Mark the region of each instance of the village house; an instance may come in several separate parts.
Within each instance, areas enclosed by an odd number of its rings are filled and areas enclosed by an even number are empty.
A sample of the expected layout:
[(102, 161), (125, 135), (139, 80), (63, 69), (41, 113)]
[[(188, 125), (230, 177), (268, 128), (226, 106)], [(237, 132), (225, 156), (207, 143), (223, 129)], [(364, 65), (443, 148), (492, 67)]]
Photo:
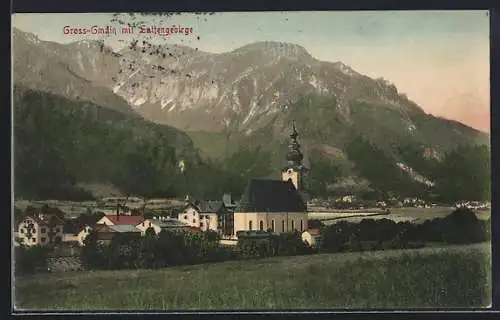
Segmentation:
[(182, 212), (178, 214), (178, 220), (192, 227), (199, 227), (202, 231), (206, 231), (210, 230), (215, 231), (220, 231), (221, 227), (219, 222), (223, 222), (219, 218), (227, 212), (222, 201), (190, 201), (188, 196), (186, 200), (185, 208)]
[(297, 141), (298, 134), (293, 123), (292, 132), (290, 135), (291, 140), (286, 158), (288, 162), (281, 172), (281, 180), (252, 179), (246, 188), (234, 213), (234, 231), (236, 235), (239, 231), (265, 230), (269, 230), (278, 234), (285, 232), (299, 231), (301, 233), (307, 229), (307, 224), (308, 216), (306, 203), (309, 197), (306, 191), (305, 184), (305, 176), (307, 172), (307, 168), (302, 164), (303, 156), (300, 150), (300, 146)]
[(79, 245), (84, 247), (84, 242), (86, 238), (92, 230), (96, 231), (97, 233), (98, 242), (102, 244), (108, 245), (115, 236), (121, 234), (133, 235), (139, 237), (141, 236), (141, 231), (136, 227), (132, 225), (115, 225), (97, 224), (93, 226), (86, 226), (79, 232), (77, 236)]
[(116, 225), (131, 225), (135, 227), (136, 226), (144, 221), (144, 219), (142, 216), (114, 215), (105, 215), (95, 224), (104, 224), (109, 226)]
[(39, 245), (46, 246), (62, 243), (63, 237), (63, 229), (64, 223), (57, 215), (51, 214), (36, 214), (25, 218), (18, 226), (18, 238), (24, 245), (31, 246)]
[(159, 234), (162, 230), (171, 231), (184, 231), (188, 230), (188, 225), (184, 223), (177, 219), (160, 217), (155, 219), (147, 219), (142, 222), (136, 226), (141, 232), (144, 236), (148, 228), (153, 228), (156, 234)]
[(320, 229), (308, 229), (302, 233), (302, 240), (310, 246), (313, 247), (317, 247), (320, 245), (321, 241), (321, 236)]

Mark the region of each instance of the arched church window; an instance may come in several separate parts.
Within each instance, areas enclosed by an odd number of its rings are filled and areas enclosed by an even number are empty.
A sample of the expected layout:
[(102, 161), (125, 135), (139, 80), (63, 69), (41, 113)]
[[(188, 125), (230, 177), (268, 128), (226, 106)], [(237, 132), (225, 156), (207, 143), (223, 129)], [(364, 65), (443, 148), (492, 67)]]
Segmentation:
[(273, 219), (271, 222), (271, 229), (274, 233), (275, 229), (275, 222)]
[(252, 230), (252, 221), (249, 221), (249, 230)]
[(300, 223), (300, 230), (302, 233), (303, 229), (303, 220), (301, 220)]
[(264, 229), (264, 225), (262, 220), (260, 220), (259, 225), (259, 229), (262, 230)]
[(285, 232), (285, 222), (286, 221), (282, 220), (282, 231)]
[(294, 220), (291, 220), (291, 227), (293, 231), (295, 229), (295, 225)]

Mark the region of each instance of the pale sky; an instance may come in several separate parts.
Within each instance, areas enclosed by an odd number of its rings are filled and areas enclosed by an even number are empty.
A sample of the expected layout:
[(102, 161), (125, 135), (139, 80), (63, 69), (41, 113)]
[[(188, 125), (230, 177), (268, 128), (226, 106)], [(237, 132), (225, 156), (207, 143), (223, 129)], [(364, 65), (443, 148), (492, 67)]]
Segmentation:
[[(391, 11), (331, 12), (276, 12), (220, 13), (209, 16), (204, 15), (184, 14), (166, 19), (155, 17), (137, 17), (136, 20), (146, 21), (147, 25), (170, 27), (174, 25), (193, 28), (193, 34), (186, 36), (175, 35), (169, 38), (156, 35), (157, 42), (177, 43), (195, 47), (203, 51), (218, 53), (229, 51), (255, 41), (277, 41), (295, 43), (303, 46), (315, 58), (325, 61), (341, 61), (361, 73), (374, 78), (383, 77), (395, 84), (399, 91), (421, 106), (428, 113), (460, 121), (475, 128), (489, 132), (490, 113), (489, 56), (489, 17), (487, 11)], [(110, 25), (121, 31), (122, 25), (110, 22), (112, 15), (89, 13), (67, 14), (63, 13), (37, 14), (14, 14), (12, 20), (13, 26), (21, 30), (34, 33), (42, 40), (66, 43), (84, 39), (106, 39), (106, 43), (114, 47), (122, 45), (118, 40), (141, 39), (141, 34), (109, 36), (96, 35), (72, 36), (63, 34), (63, 26), (80, 27), (103, 26)]]

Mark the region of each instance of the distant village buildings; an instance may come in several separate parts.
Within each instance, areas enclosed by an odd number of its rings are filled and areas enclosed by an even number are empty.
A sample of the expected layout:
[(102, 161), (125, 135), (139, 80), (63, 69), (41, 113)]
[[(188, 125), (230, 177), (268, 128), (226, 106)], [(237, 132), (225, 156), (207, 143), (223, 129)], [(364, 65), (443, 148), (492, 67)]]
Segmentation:
[[(303, 240), (311, 245), (316, 245), (319, 239), (318, 230), (309, 228), (307, 204), (309, 198), (306, 181), (308, 170), (302, 162), (303, 156), (297, 139), (298, 133), (293, 122), (285, 165), (280, 172), (280, 179), (252, 179), (246, 187), (239, 201), (233, 201), (230, 194), (223, 194), (222, 199), (213, 201), (190, 199), (187, 195), (183, 202), (173, 199), (142, 199), (135, 197), (114, 197), (104, 198), (88, 209), (87, 213), (100, 213), (104, 215), (97, 221), (84, 223), (67, 221), (66, 224), (74, 224), (68, 234), (63, 233), (64, 222), (57, 217), (49, 223), (46, 217), (38, 216), (27, 217), (19, 226), (18, 235), (26, 245), (46, 244), (64, 241), (76, 243), (82, 247), (88, 235), (93, 231), (97, 232), (98, 241), (107, 245), (116, 235), (125, 234), (139, 237), (146, 235), (148, 229), (152, 229), (157, 234), (163, 231), (174, 231), (199, 233), (209, 231), (217, 232), (222, 240), (235, 241), (240, 236), (251, 237), (269, 232), (275, 233), (298, 232), (302, 234)], [(175, 205), (177, 209), (166, 213), (162, 208)], [(144, 217), (146, 207), (154, 214)], [(153, 212), (162, 212), (161, 216)]]
[(159, 217), (160, 218), (146, 219), (136, 226), (140, 231), (141, 235), (145, 235), (146, 231), (150, 228), (154, 230), (157, 235), (162, 231), (171, 231), (175, 232), (180, 231), (185, 231), (189, 230), (189, 225), (186, 224), (176, 219), (169, 218)]

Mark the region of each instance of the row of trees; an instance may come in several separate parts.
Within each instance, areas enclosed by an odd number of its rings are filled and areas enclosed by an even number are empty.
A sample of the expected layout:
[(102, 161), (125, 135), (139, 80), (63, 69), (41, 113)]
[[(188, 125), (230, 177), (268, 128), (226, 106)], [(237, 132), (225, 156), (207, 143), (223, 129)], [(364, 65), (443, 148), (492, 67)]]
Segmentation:
[(145, 236), (139, 239), (131, 236), (115, 236), (107, 246), (98, 241), (96, 233), (91, 232), (84, 241), (85, 245), (82, 249), (80, 259), (85, 269), (116, 269), (159, 268), (239, 259), (304, 254), (313, 252), (311, 248), (304, 243), (298, 233), (288, 233), (266, 237), (263, 242), (252, 239), (240, 239), (236, 248), (220, 246), (218, 233), (210, 231), (199, 234), (187, 232), (173, 232), (163, 231), (157, 234), (151, 229), (147, 229)]
[[(446, 244), (465, 244), (490, 240), (491, 221), (479, 220), (473, 212), (467, 209), (458, 209), (447, 217), (428, 220), (421, 224), (413, 224), (409, 222), (396, 223), (387, 219), (377, 220), (365, 219), (358, 223), (351, 223), (344, 221), (325, 227), (316, 221), (323, 233), (319, 248), (312, 248), (301, 240), (299, 232), (278, 234), (266, 233), (251, 237), (241, 236), (235, 249), (220, 245), (218, 234), (211, 231), (199, 234), (187, 232), (171, 232), (163, 231), (157, 234), (150, 227), (144, 237), (125, 235), (117, 235), (106, 245), (99, 243), (96, 232), (91, 232), (85, 240), (85, 246), (81, 249), (80, 261), (86, 270), (104, 269), (113, 270), (118, 269), (157, 268), (241, 259), (248, 259), (278, 256), (285, 256), (311, 254), (319, 252), (335, 252), (410, 248), (422, 246), (430, 242), (440, 242)], [(47, 261), (50, 249), (38, 246), (31, 247), (21, 246), (15, 249), (15, 259), (16, 275), (28, 274), (47, 270)]]
[(465, 244), (486, 241), (490, 239), (490, 221), (479, 220), (474, 213), (467, 209), (458, 209), (447, 217), (428, 220), (421, 224), (415, 224), (408, 222), (396, 222), (386, 219), (377, 220), (371, 219), (365, 219), (358, 223), (351, 223), (344, 221), (323, 228), (321, 250), (325, 252), (334, 252), (368, 250), (375, 250), (387, 248), (408, 248), (422, 245), (429, 242), (438, 242), (448, 244)]
[(252, 258), (260, 258), (276, 256), (288, 256), (310, 254), (314, 253), (316, 251), (306, 243), (302, 241), (301, 234), (297, 232), (283, 233), (278, 235), (268, 232), (263, 234), (261, 238), (242, 237), (238, 239), (238, 247), (237, 247), (240, 257), (245, 259)]
[(157, 235), (151, 228), (146, 231), (145, 236), (140, 238), (124, 235), (116, 235), (108, 245), (101, 244), (98, 240), (96, 232), (91, 232), (85, 239), (80, 258), (83, 266), (87, 269), (125, 269), (148, 268), (162, 268), (172, 266), (227, 260), (230, 255), (231, 251), (219, 246), (218, 234), (214, 232), (208, 232), (201, 234), (197, 234), (186, 232), (170, 232), (162, 231)]

